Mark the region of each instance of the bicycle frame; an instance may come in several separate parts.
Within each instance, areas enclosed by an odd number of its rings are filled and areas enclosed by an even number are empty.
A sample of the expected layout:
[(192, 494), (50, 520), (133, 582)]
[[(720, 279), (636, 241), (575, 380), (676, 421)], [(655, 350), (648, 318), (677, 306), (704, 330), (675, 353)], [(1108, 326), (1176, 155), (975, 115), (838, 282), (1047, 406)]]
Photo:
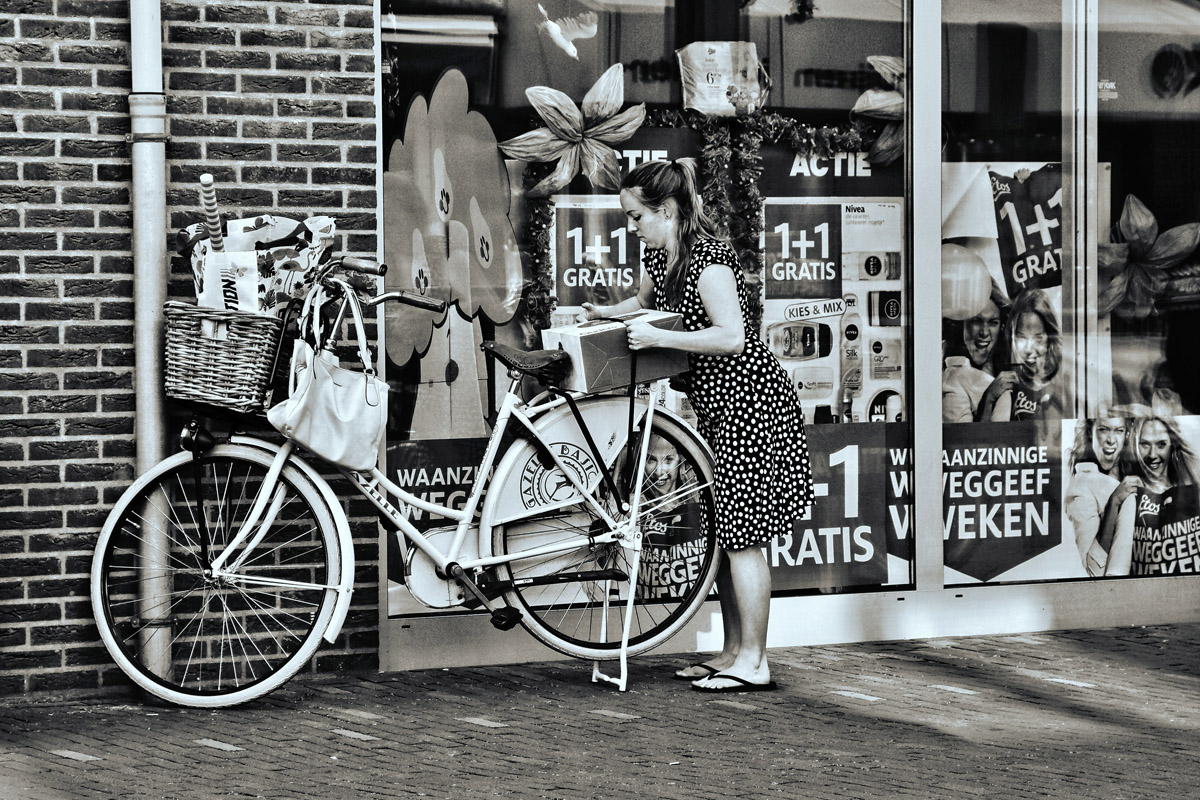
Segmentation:
[[(398, 529), (404, 542), (420, 550), (434, 563), (439, 577), (451, 584), (456, 579), (490, 610), (493, 605), (465, 574), (520, 560), (570, 551), (576, 546), (569, 542), (529, 549), (515, 554), (494, 555), (474, 521), (485, 494), (485, 486), (497, 462), (506, 432), (514, 420), (543, 445), (544, 451), (578, 494), (558, 503), (539, 507), (539, 511), (551, 510), (583, 499), (609, 530), (595, 535), (596, 544), (616, 543), (632, 552), (635, 572), (640, 559), (642, 537), (636, 523), (641, 503), (640, 482), (636, 482), (624, 520), (617, 520), (594, 494), (612, 463), (598, 463), (599, 477), (589, 487), (540, 435), (536, 422), (543, 415), (570, 402), (565, 394), (527, 405), (519, 393), (521, 374), (512, 374), (487, 446), (464, 507), (458, 509), (427, 501), (391, 481), (378, 466), (368, 472), (340, 471)], [(246, 561), (273, 521), (282, 499), (276, 482), (285, 463), (301, 464), (307, 477), (320, 487), (335, 519), (339, 520), (339, 539), (342, 544), (342, 569), (338, 587), (339, 597), (331, 623), (323, 638), (335, 640), (348, 610), (353, 583), (353, 548), (344, 511), (326, 482), (294, 452), (295, 444), (289, 441), (280, 446), (252, 510), (232, 540), (212, 562), (213, 573), (237, 577), (237, 568)], [(441, 549), (411, 523), (404, 512), (407, 505), (445, 518), (454, 523), (454, 536), (448, 548)], [(642, 439), (634, 474), (644, 472), (655, 405), (647, 401), (641, 423)], [(462, 559), (469, 534), (478, 537), (477, 557)], [(276, 448), (252, 437), (237, 436), (234, 441)], [(625, 655), (622, 647), (622, 678), (615, 682), (625, 688)], [(623, 641), (627, 643), (632, 614), (627, 613)], [(596, 670), (593, 679), (611, 680)], [(573, 392), (572, 401), (587, 396)], [(628, 601), (631, 610), (634, 596), (631, 592)]]
[[(514, 420), (546, 446), (545, 451), (570, 484), (610, 530), (595, 537), (598, 544), (616, 542), (629, 549), (640, 550), (640, 539), (631, 520), (636, 520), (641, 493), (635, 493), (625, 522), (617, 520), (595, 496), (596, 485), (587, 486), (561, 457), (540, 437), (535, 420), (543, 414), (566, 403), (566, 398), (559, 397), (531, 406), (525, 405), (517, 391), (520, 381), (520, 375), (513, 378), (500, 406), (490, 439), (464, 507), (457, 509), (424, 500), (389, 480), (377, 466), (368, 473), (344, 472), (401, 533), (405, 541), (425, 553), (436, 565), (443, 576), (449, 577), (451, 566), (456, 565), (465, 571), (483, 569), (525, 558), (550, 555), (572, 549), (574, 545), (567, 543), (545, 546), (520, 553), (499, 556), (491, 554), (490, 542), (479, 541), (479, 557), (462, 559), (467, 536), (472, 534), (473, 522), (485, 493), (484, 487), (497, 461), (501, 443), (509, 426)], [(409, 521), (403, 511), (390, 502), (389, 497), (394, 497), (402, 504), (444, 517), (455, 523), (455, 532), (450, 546), (444, 551), (437, 547)], [(642, 429), (647, 432), (654, 410), (649, 403)], [(541, 508), (547, 510), (567, 505), (567, 501)], [(645, 447), (637, 469), (644, 469)], [(601, 470), (610, 468), (612, 464), (598, 464)], [(387, 494), (379, 492), (381, 486)]]
[[(477, 583), (482, 572), (499, 565), (573, 551), (578, 543), (567, 541), (535, 547), (520, 552), (495, 555), (483, 528), (474, 524), (511, 422), (515, 420), (542, 456), (547, 456), (576, 493), (563, 500), (540, 505), (531, 514), (557, 510), (582, 500), (606, 529), (588, 536), (593, 545), (616, 544), (631, 553), (630, 570), (635, 581), (641, 560), (642, 533), (638, 525), (641, 502), (641, 481), (631, 481), (632, 492), (627, 501), (620, 498), (611, 471), (634, 432), (634, 399), (631, 387), (629, 426), (626, 440), (605, 459), (575, 401), (590, 395), (555, 391), (547, 401), (526, 403), (519, 392), (524, 373), (513, 368), (489, 441), (464, 506), (460, 509), (425, 500), (390, 480), (377, 465), (366, 471), (340, 470), (397, 530), (403, 556), (408, 556), (407, 546), (413, 546), (432, 562), (436, 579), (449, 587), (456, 582), (492, 613), (493, 624), (505, 630), (521, 619), (515, 608), (497, 608)], [(212, 574), (232, 580), (247, 580), (237, 573), (267, 533), (285, 499), (277, 480), (288, 460), (303, 464), (294, 454), (295, 442), (289, 441), (279, 447), (248, 516), (227, 546), (211, 563)], [(591, 486), (541, 437), (536, 420), (565, 404), (569, 405), (596, 463), (597, 478)], [(318, 487), (338, 525), (341, 571), (337, 587), (307, 587), (337, 590), (338, 598), (324, 639), (334, 642), (348, 612), (354, 572), (353, 545), (344, 511), (326, 482), (308, 467), (304, 474)], [(415, 508), (451, 521), (455, 530), (448, 548), (442, 549), (409, 521), (406, 509)], [(627, 678), (627, 653), (636, 592), (628, 592), (619, 656), (621, 673), (617, 680), (602, 673), (595, 662), (592, 681), (605, 680), (625, 689)], [(656, 405), (646, 401), (636, 462), (625, 466), (635, 475), (644, 474)], [(621, 506), (618, 519), (595, 494), (602, 482)], [(348, 304), (343, 298), (331, 331), (337, 331)], [(609, 599), (606, 591), (601, 635), (606, 635)], [(466, 547), (469, 535), (474, 535), (477, 546), (469, 552)], [(254, 444), (273, 450), (275, 446), (253, 439)], [(389, 298), (383, 294), (368, 303), (375, 304)], [(467, 603), (465, 595), (457, 595), (459, 605)], [(354, 291), (343, 283), (344, 291)]]

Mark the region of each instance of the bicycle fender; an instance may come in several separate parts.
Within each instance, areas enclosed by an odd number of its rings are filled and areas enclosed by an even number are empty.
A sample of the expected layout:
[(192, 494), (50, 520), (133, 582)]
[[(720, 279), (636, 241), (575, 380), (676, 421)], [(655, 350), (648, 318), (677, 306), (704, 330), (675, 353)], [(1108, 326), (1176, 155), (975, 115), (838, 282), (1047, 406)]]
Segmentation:
[[(339, 584), (336, 588), (338, 595), (330, 620), (322, 637), (329, 643), (334, 643), (348, 614), (352, 597), (355, 568), (354, 550), (351, 532), (341, 503), (326, 480), (309, 464), (293, 451), (288, 463), (293, 465), (309, 479), (325, 500), (335, 524), (341, 552)], [(279, 445), (249, 436), (235, 435), (230, 438), (231, 443), (255, 447), (274, 454), (281, 450)]]

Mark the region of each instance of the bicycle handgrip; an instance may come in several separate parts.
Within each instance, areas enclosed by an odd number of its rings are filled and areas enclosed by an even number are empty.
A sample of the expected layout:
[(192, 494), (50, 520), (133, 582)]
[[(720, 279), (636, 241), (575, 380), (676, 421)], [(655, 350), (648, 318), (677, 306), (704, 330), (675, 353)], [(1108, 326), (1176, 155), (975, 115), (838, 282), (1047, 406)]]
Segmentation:
[(432, 311), (439, 313), (444, 312), (447, 306), (447, 302), (443, 300), (402, 291), (395, 291), (396, 299), (405, 304), (419, 308)]
[(354, 272), (378, 276), (382, 276), (386, 274), (387, 268), (386, 264), (378, 263), (370, 259), (348, 256), (344, 256), (341, 261), (340, 268), (346, 271)]

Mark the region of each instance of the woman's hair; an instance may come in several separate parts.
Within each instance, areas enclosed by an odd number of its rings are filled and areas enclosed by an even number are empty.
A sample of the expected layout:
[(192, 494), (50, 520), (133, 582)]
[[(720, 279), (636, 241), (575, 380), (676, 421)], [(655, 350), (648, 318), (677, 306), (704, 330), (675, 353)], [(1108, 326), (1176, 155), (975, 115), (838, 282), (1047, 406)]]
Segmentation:
[(686, 288), (686, 269), (691, 250), (700, 235), (721, 239), (717, 225), (705, 211), (698, 190), (695, 158), (682, 158), (671, 161), (660, 160), (644, 162), (631, 169), (622, 182), (621, 189), (630, 191), (645, 206), (656, 211), (661, 210), (669, 200), (674, 200), (678, 215), (677, 240), (666, 249), (666, 277), (664, 291), (671, 304), (678, 303)]
[(1174, 417), (1164, 409), (1155, 407), (1151, 409), (1147, 414), (1134, 418), (1131, 432), (1127, 442), (1130, 448), (1133, 465), (1139, 475), (1145, 477), (1145, 468), (1141, 458), (1140, 446), (1144, 428), (1152, 422), (1159, 422), (1168, 433), (1171, 447), (1171, 451), (1168, 463), (1167, 478), (1175, 485), (1192, 485), (1200, 483), (1196, 454), (1192, 448), (1184, 439)]
[(1027, 314), (1034, 314), (1040, 319), (1047, 336), (1046, 366), (1044, 378), (1050, 381), (1057, 373), (1062, 363), (1062, 351), (1061, 332), (1056, 312), (1044, 290), (1034, 288), (1023, 290), (1016, 298), (1009, 309), (1007, 322), (1008, 330), (1007, 335), (1003, 337), (1008, 348), (1008, 359), (1014, 358), (1016, 351), (1014, 339), (1022, 317)]
[(1076, 465), (1080, 463), (1097, 462), (1098, 460), (1092, 446), (1092, 435), (1096, 420), (1088, 418), (1079, 420), (1077, 424), (1074, 442), (1070, 452), (1067, 471), (1072, 474)]

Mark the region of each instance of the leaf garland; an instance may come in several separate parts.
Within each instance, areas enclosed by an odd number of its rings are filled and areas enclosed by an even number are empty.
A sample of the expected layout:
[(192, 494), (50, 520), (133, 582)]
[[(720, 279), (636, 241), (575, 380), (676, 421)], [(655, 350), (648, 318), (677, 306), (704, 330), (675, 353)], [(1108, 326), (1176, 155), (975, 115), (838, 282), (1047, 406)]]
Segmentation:
[[(691, 110), (660, 109), (647, 111), (644, 126), (690, 128), (702, 136), (698, 160), (701, 195), (707, 210), (730, 239), (750, 288), (750, 324), (760, 326), (762, 309), (760, 288), (763, 273), (762, 222), (763, 197), (758, 186), (762, 171), (762, 144), (783, 144), (797, 156), (831, 158), (838, 153), (867, 151), (880, 133), (882, 122), (863, 118), (842, 126), (811, 126), (786, 115), (758, 111), (739, 117), (710, 117)], [(529, 217), (523, 240), (529, 254), (529, 276), (525, 288), (525, 312), (533, 330), (548, 329), (555, 302), (550, 275), (549, 231), (551, 200), (526, 194)], [(524, 186), (527, 191), (546, 175), (544, 165), (531, 164), (527, 167)]]

